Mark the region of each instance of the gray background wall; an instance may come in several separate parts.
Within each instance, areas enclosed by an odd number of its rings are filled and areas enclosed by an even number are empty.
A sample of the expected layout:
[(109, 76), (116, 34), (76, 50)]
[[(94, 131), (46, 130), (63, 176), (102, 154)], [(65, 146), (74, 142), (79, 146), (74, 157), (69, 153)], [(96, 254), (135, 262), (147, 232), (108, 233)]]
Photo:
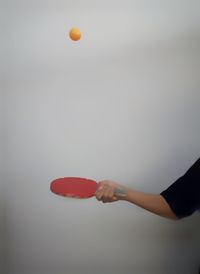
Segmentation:
[[(159, 193), (187, 170), (199, 156), (200, 142), (200, 106), (200, 60), (199, 56), (200, 42), (200, 1), (14, 1), (2, 2), (1, 16), (2, 28), (1, 58), (2, 82), (1, 90), (2, 134), (1, 207), (1, 254), (5, 256), (5, 266), (1, 273), (21, 274), (58, 273), (104, 273), (196, 273), (199, 261), (199, 214), (178, 222), (172, 222), (153, 215), (124, 202), (103, 205), (94, 199), (82, 200), (66, 199), (52, 195), (49, 190), (49, 184), (54, 178), (62, 176), (78, 176), (92, 178), (97, 180), (110, 179), (123, 183), (139, 190)], [(67, 33), (72, 26), (79, 26), (84, 36), (80, 42), (74, 43), (67, 38)]]

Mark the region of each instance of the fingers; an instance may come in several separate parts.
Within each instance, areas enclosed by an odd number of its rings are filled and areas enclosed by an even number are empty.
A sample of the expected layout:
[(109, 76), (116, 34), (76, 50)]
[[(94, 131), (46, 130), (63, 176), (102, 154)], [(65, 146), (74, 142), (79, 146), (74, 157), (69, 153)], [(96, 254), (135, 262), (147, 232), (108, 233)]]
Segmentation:
[(110, 202), (112, 202), (114, 194), (112, 188), (107, 187), (106, 189), (105, 187), (105, 190), (103, 194), (102, 199), (103, 203)]
[(114, 192), (116, 185), (114, 182), (108, 181), (101, 181), (103, 182), (99, 182), (99, 185), (95, 195), (97, 199), (98, 200), (103, 202), (104, 203), (113, 202), (118, 200), (116, 196), (115, 198)]
[(104, 191), (104, 190), (103, 186), (99, 186), (95, 194), (95, 195), (98, 201), (99, 199), (99, 202), (102, 198)]

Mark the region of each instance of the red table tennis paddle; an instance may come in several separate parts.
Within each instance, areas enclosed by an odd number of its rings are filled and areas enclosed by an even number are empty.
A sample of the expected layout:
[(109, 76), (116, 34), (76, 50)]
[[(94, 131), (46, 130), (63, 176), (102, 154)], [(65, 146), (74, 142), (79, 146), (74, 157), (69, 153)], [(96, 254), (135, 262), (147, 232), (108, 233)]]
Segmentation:
[[(77, 198), (83, 198), (81, 199), (93, 197), (98, 187), (98, 183), (95, 181), (90, 179), (75, 177), (63, 177), (65, 178), (60, 178), (56, 179), (51, 182), (50, 187), (51, 191), (56, 194), (62, 196)], [(114, 194), (117, 196), (125, 196), (125, 192), (121, 189), (116, 188), (118, 189), (115, 189)]]

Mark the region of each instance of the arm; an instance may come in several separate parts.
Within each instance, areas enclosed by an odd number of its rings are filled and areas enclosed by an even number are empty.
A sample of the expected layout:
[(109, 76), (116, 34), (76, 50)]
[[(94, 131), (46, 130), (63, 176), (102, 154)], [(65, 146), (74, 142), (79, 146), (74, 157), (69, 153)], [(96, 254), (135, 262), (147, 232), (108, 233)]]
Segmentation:
[(160, 216), (171, 219), (176, 220), (177, 218), (175, 214), (173, 212), (168, 204), (162, 196), (158, 194), (151, 194), (137, 191), (133, 190), (128, 190), (127, 193), (126, 197), (125, 195), (125, 200), (134, 204), (142, 208)]
[[(123, 200), (134, 204), (142, 208), (160, 216), (174, 220), (178, 219), (171, 209), (169, 205), (161, 195), (157, 194), (151, 194), (137, 191), (124, 186), (123, 186), (111, 181), (106, 180), (101, 182), (100, 181), (96, 194), (96, 198), (100, 201), (105, 202), (103, 203), (109, 202), (113, 202), (119, 200)], [(121, 189), (124, 194), (125, 195), (116, 195), (115, 193), (115, 189)]]

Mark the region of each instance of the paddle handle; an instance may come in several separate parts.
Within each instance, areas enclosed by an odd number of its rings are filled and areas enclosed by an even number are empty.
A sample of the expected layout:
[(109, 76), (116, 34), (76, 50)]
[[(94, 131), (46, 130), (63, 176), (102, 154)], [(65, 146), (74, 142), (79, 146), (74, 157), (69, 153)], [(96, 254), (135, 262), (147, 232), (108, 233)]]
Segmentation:
[(125, 190), (121, 188), (116, 188), (114, 191), (115, 196), (120, 197), (125, 197), (126, 195), (126, 190)]

